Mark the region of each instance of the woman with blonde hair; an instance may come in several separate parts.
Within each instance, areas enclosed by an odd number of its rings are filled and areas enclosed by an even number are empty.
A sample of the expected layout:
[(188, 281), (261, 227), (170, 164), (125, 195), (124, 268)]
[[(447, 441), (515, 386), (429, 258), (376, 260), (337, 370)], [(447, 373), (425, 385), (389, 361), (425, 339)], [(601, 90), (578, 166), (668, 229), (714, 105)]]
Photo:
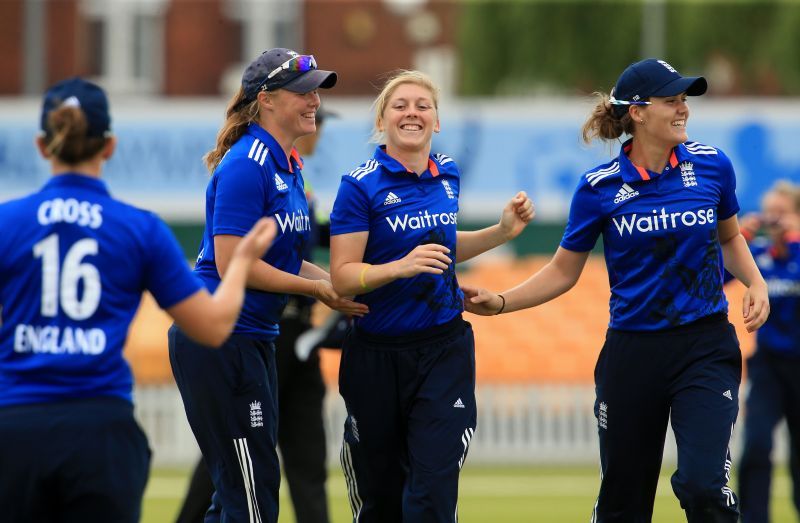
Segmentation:
[(517, 237), (534, 215), (532, 203), (522, 191), (507, 204), (497, 225), (473, 232), (457, 232), (461, 175), (452, 157), (431, 153), (433, 133), (439, 132), (438, 89), (426, 75), (415, 71), (402, 71), (389, 80), (375, 101), (375, 139), (379, 144), (372, 158), (342, 178), (331, 218), (331, 270), (334, 287), (340, 294), (357, 295), (356, 301), (369, 306), (371, 314), (356, 319), (343, 344), (339, 387), (348, 410), (341, 456), (355, 521), (367, 523), (455, 522), (457, 515), (458, 477), (476, 426), (474, 341), (471, 326), (462, 319), (463, 297), (456, 280), (455, 263), (466, 260)]
[(171, 328), (169, 340), (171, 365), (193, 430), (216, 489), (205, 521), (251, 521), (275, 523), (278, 516), (279, 463), (276, 451), (278, 407), (274, 342), (288, 293), (312, 296), (332, 307), (352, 314), (366, 314), (367, 307), (339, 297), (330, 284), (328, 273), (303, 259), (304, 246), (309, 240), (310, 221), (301, 169), (303, 163), (293, 146), (297, 138), (315, 132), (315, 114), (321, 104), (318, 89), (334, 87), (337, 73), (318, 69), (314, 57), (278, 47), (263, 53), (244, 70), (241, 87), (229, 104), (226, 119), (218, 135), (216, 147), (204, 158), (212, 174), (206, 193), (206, 225), (194, 272), (213, 290), (228, 269), (232, 253), (246, 230), (263, 216), (273, 216), (279, 228), (272, 250), (254, 265), (249, 274), (245, 302), (233, 333), (218, 351), (209, 352), (187, 338), (178, 325)]

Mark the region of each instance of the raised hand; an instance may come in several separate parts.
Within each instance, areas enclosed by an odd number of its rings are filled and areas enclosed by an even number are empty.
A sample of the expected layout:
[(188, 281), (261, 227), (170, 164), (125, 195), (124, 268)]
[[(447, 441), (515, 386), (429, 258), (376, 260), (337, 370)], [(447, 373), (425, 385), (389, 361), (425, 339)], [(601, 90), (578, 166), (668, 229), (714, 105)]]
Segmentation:
[(519, 191), (508, 203), (503, 210), (499, 224), (502, 232), (507, 241), (518, 236), (535, 215), (535, 208), (532, 202), (524, 191)]

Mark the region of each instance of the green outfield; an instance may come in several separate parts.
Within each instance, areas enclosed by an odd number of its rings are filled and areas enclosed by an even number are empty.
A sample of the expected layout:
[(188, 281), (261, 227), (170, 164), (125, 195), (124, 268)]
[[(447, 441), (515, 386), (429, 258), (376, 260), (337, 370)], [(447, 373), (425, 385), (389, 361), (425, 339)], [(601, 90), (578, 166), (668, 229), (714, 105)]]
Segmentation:
[[(596, 469), (589, 467), (488, 467), (475, 465), (465, 467), (460, 486), (459, 522), (464, 523), (555, 523), (588, 521), (596, 494), (599, 480)], [(144, 502), (143, 523), (167, 523), (173, 521), (178, 505), (187, 485), (187, 471), (155, 470), (151, 476)], [(674, 523), (686, 520), (671, 491), (668, 468), (665, 468), (659, 484), (653, 523)], [(797, 522), (791, 503), (790, 485), (786, 470), (780, 470), (776, 475), (773, 492), (773, 523)], [(332, 523), (352, 522), (343, 478), (339, 470), (332, 470), (329, 483)], [(294, 519), (286, 491), (282, 490), (280, 523), (292, 523)]]

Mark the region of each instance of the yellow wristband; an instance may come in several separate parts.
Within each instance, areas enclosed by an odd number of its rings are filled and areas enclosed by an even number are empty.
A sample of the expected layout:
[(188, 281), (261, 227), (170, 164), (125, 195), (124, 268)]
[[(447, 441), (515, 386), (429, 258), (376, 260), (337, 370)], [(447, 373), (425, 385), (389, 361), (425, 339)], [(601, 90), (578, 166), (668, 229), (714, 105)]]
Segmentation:
[(365, 281), (365, 275), (367, 271), (370, 266), (369, 265), (365, 265), (360, 272), (359, 281), (362, 289), (366, 290), (370, 290)]

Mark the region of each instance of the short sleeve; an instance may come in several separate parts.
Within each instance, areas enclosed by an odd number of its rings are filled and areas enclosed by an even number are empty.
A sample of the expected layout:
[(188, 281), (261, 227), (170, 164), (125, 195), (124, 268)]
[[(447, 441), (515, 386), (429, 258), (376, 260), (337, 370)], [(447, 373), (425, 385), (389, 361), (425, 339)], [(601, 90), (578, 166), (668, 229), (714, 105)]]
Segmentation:
[(597, 194), (585, 180), (582, 180), (576, 190), (571, 203), (567, 225), (560, 244), (564, 248), (576, 252), (586, 252), (592, 250), (602, 232), (604, 218)]
[(216, 191), (213, 204), (214, 210), (213, 222), (211, 225), (212, 235), (227, 234), (238, 236), (245, 236), (255, 223), (263, 216), (268, 196), (267, 188), (263, 171), (257, 163), (248, 158), (235, 158), (228, 162), (223, 162), (215, 173), (216, 181)]
[(150, 233), (146, 236), (148, 257), (144, 266), (145, 273), (144, 278), (146, 288), (153, 296), (162, 309), (167, 309), (189, 297), (204, 287), (201, 281), (192, 273), (174, 236), (164, 222), (152, 214), (152, 223)]
[(349, 176), (344, 176), (341, 181), (330, 218), (331, 236), (356, 232), (370, 231), (370, 203), (369, 198), (364, 189), (357, 180)]
[(740, 209), (735, 192), (736, 188), (736, 181), (734, 169), (731, 160), (722, 151), (718, 149), (719, 166), (721, 179), (720, 201), (717, 213), (721, 221), (729, 218), (738, 213)]

